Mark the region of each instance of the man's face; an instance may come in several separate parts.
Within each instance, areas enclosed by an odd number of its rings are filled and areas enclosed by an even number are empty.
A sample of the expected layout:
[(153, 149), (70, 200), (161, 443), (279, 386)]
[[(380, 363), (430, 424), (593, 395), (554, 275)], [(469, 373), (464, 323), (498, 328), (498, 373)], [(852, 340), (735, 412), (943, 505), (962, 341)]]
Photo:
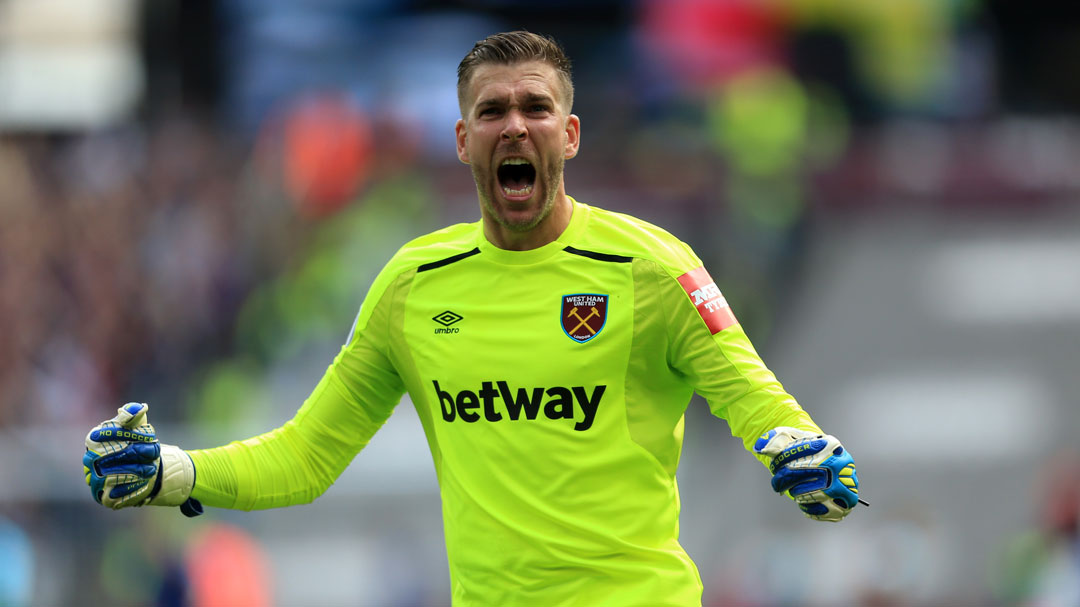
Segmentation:
[(477, 67), (468, 85), (462, 118), (455, 126), (459, 159), (471, 167), (485, 216), (511, 231), (522, 232), (535, 228), (550, 212), (558, 196), (565, 195), (562, 181), (564, 161), (577, 154), (580, 125), (578, 118), (568, 113), (559, 77), (554, 67), (538, 60), (507, 65), (488, 64)]

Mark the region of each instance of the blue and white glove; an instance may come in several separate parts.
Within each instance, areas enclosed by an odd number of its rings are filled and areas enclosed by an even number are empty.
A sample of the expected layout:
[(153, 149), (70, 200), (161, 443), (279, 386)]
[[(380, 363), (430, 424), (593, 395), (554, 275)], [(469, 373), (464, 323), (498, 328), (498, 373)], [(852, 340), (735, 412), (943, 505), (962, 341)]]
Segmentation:
[(159, 444), (154, 429), (147, 420), (148, 405), (144, 403), (128, 403), (119, 408), (115, 417), (100, 424), (89, 432), (85, 441), (86, 451), (83, 457), (84, 472), (93, 497), (98, 503), (113, 509), (146, 505), (179, 506), (185, 515), (191, 517), (202, 513), (202, 506), (198, 501), (189, 497), (195, 483), (195, 467), (189, 456), (176, 446)]
[(771, 481), (773, 489), (778, 493), (787, 492), (809, 518), (822, 521), (837, 522), (844, 518), (860, 501), (858, 494), (858, 479), (852, 456), (834, 436), (814, 433), (789, 427), (776, 427), (758, 438), (754, 446), (755, 452), (772, 458), (769, 466), (773, 476)]

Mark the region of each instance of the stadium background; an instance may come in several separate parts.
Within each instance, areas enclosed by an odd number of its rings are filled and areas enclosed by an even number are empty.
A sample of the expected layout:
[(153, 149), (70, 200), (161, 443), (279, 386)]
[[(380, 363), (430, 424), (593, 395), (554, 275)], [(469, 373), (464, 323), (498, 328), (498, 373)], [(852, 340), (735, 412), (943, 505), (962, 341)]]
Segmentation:
[(85, 431), (128, 400), (147, 401), (162, 439), (189, 448), (212, 446), (274, 428), (292, 415), (341, 344), (371, 278), (401, 243), (432, 228), (478, 217), (471, 175), (454, 157), (455, 65), (475, 40), (495, 31), (524, 27), (557, 36), (574, 60), (584, 146), (567, 168), (567, 191), (583, 201), (643, 216), (694, 245), (780, 380), (858, 459), (864, 497), (874, 503), (837, 527), (811, 523), (769, 490), (766, 473), (697, 399), (690, 406), (681, 475), (683, 543), (702, 570), (706, 605), (1080, 605), (1078, 411), (1080, 330), (1080, 4), (1039, 0), (761, 0), (521, 1), (257, 0), (0, 0), (0, 563), (0, 605), (442, 605), (449, 594), (437, 490), (426, 444), (408, 398), (336, 485), (314, 505), (256, 513), (212, 512), (192, 521), (164, 508), (112, 513), (91, 503), (78, 465)]

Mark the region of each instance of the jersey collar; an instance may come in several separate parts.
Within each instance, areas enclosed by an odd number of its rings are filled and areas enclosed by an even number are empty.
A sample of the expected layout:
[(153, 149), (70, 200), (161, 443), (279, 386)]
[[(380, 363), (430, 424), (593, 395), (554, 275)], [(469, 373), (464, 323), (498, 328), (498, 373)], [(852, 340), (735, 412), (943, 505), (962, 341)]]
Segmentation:
[(568, 196), (573, 208), (569, 224), (560, 236), (554, 241), (538, 248), (522, 251), (514, 251), (499, 248), (489, 242), (484, 233), (482, 220), (477, 223), (477, 244), (483, 256), (499, 263), (515, 265), (523, 265), (536, 263), (546, 260), (577, 240), (587, 222), (590, 210), (588, 206)]

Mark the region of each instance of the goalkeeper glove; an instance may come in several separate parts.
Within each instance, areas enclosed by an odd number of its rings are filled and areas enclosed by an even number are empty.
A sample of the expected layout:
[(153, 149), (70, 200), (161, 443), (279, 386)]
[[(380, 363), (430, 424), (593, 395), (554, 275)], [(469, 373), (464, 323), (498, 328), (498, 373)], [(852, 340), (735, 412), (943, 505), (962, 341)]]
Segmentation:
[(852, 456), (835, 437), (787, 427), (777, 427), (758, 438), (754, 446), (754, 452), (773, 458), (768, 466), (773, 474), (771, 482), (774, 490), (779, 493), (787, 492), (808, 517), (817, 520), (837, 522), (843, 518), (861, 501), (858, 495), (858, 479)]
[(144, 403), (128, 403), (118, 409), (117, 415), (93, 428), (85, 438), (86, 451), (83, 457), (84, 473), (92, 495), (97, 502), (113, 509), (144, 505), (179, 506), (186, 516), (192, 517), (202, 513), (202, 505), (196, 500), (189, 497), (195, 482), (195, 468), (189, 456), (176, 446), (159, 444), (154, 429), (147, 420), (148, 405)]

